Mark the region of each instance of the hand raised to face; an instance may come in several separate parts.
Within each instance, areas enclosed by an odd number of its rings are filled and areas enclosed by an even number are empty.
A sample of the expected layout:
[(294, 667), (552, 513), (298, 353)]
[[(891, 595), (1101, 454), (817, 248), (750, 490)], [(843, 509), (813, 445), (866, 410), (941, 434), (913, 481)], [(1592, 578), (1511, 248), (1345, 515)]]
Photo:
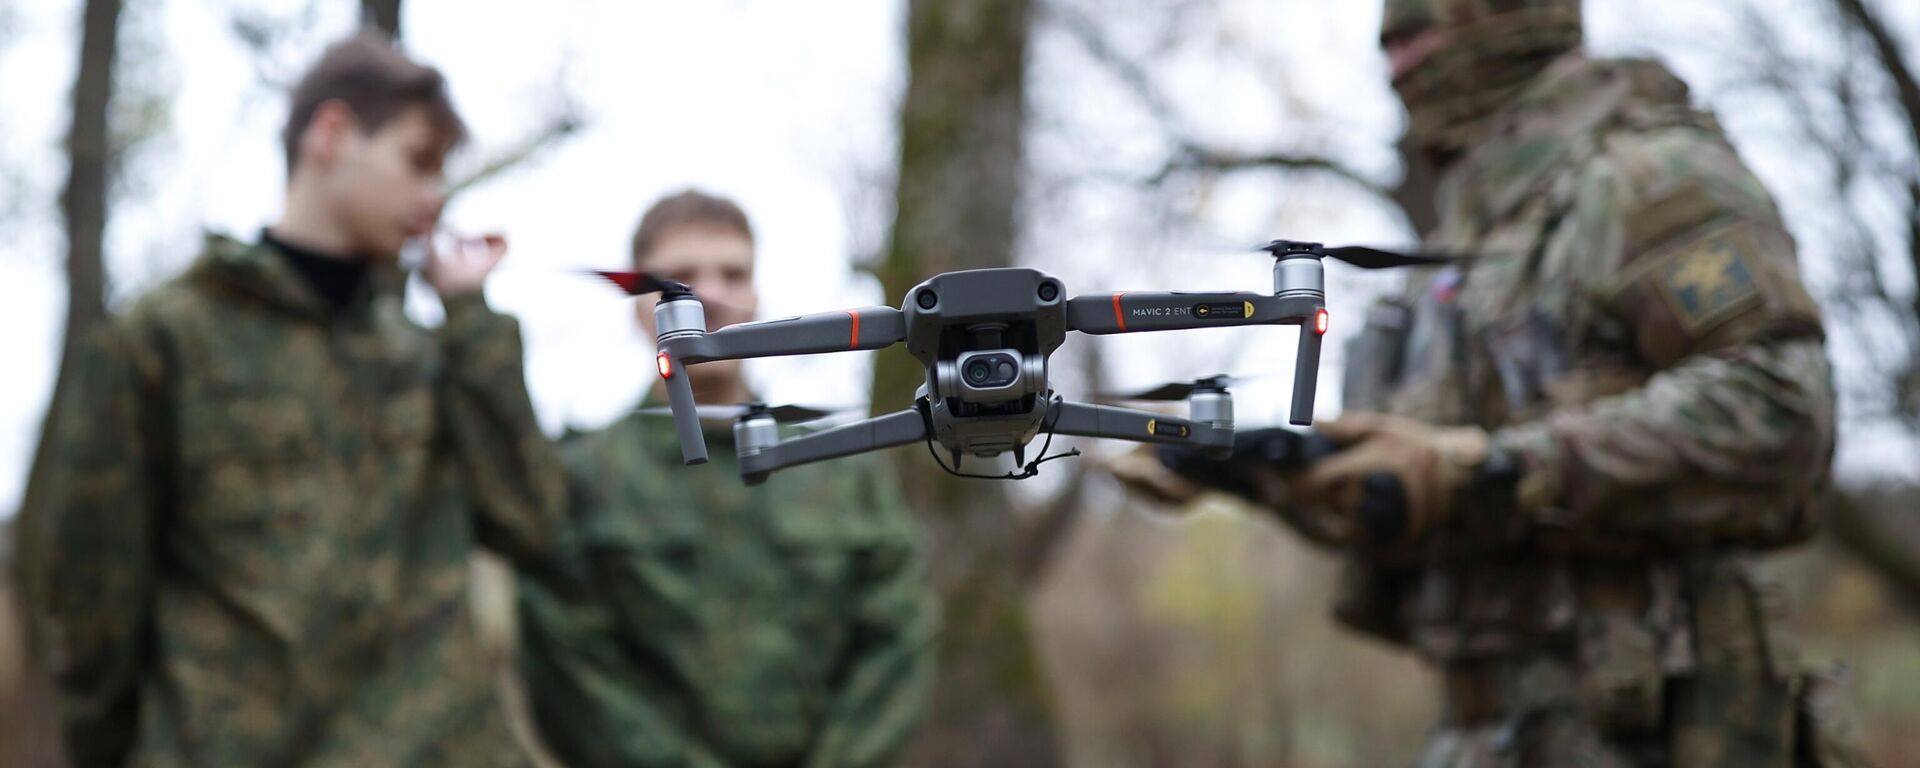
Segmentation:
[(426, 280), (443, 299), (472, 293), (481, 289), (487, 277), (504, 257), (507, 251), (507, 242), (502, 234), (487, 234), (479, 236), (460, 236), (435, 238), (429, 241), (427, 262), (423, 274)]

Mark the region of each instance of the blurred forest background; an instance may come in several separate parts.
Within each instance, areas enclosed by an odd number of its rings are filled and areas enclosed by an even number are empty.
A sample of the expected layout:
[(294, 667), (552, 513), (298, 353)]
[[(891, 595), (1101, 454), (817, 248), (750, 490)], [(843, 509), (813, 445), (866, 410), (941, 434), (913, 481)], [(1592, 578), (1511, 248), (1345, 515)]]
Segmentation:
[[(1404, 117), (1387, 86), (1375, 4), (1272, 0), (862, 0), (825, 6), (748, 0), (688, 3), (561, 0), (539, 4), (448, 0), (0, 0), (0, 323), (0, 407), (0, 519), (31, 500), (31, 456), (69, 341), (188, 261), (204, 228), (253, 233), (276, 212), (282, 168), (273, 146), (290, 80), (329, 41), (371, 23), (447, 73), (477, 137), (456, 166), (455, 226), (504, 229), (515, 254), (488, 294), (527, 325), (530, 386), (549, 430), (610, 422), (648, 386), (648, 350), (621, 303), (557, 276), (561, 267), (619, 265), (633, 218), (658, 194), (691, 184), (739, 197), (759, 228), (767, 315), (897, 301), (907, 287), (936, 271), (1020, 263), (1052, 271), (1077, 292), (1153, 287), (1260, 290), (1267, 264), (1244, 249), (1274, 236), (1387, 245), (1410, 243), (1431, 223), (1431, 176), (1395, 147)], [(1375, 766), (1407, 763), (1433, 714), (1433, 682), (1410, 657), (1338, 630), (1326, 615), (1333, 562), (1256, 512), (1213, 497), (1180, 511), (1128, 501), (1092, 460), (1055, 464), (1040, 478), (1011, 488), (936, 475), (917, 449), (896, 456), (927, 531), (948, 616), (936, 705), (909, 762), (928, 766)], [(1720, 119), (1777, 197), (1800, 244), (1802, 271), (1824, 305), (1844, 403), (1829, 534), (1771, 563), (1792, 587), (1809, 657), (1851, 662), (1873, 752), (1888, 766), (1920, 751), (1920, 61), (1920, 4), (1890, 0), (1592, 0), (1586, 9), (1593, 49), (1667, 60)], [(1270, 375), (1239, 397), (1242, 424), (1277, 423), (1289, 383), (1290, 333), (1278, 330), (1137, 337), (1071, 345), (1055, 357), (1056, 385), (1068, 394), (1216, 371)], [(917, 374), (904, 354), (757, 362), (748, 373), (771, 399), (898, 407)], [(50, 765), (45, 719), (6, 590), (0, 595), (0, 765)], [(1335, 330), (1321, 391), (1337, 393), (1339, 347), (1365, 303), (1394, 279), (1334, 267), (1329, 283)], [(485, 611), (498, 639), (509, 636), (498, 568), (482, 563)], [(416, 315), (434, 321), (431, 293), (420, 292)]]

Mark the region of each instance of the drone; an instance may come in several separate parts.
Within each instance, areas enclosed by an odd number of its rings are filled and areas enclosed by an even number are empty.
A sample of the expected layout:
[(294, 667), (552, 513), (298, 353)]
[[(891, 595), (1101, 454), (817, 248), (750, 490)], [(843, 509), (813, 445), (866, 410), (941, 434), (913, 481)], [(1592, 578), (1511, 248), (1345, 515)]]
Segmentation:
[[(1276, 240), (1260, 248), (1273, 257), (1273, 292), (1122, 292), (1069, 296), (1060, 280), (1038, 269), (1013, 267), (937, 274), (909, 291), (899, 308), (874, 306), (733, 325), (709, 332), (701, 300), (686, 285), (635, 272), (595, 272), (631, 296), (658, 293), (656, 370), (665, 383), (684, 463), (697, 466), (710, 458), (701, 422), (703, 407), (696, 402), (685, 368), (713, 361), (882, 349), (901, 343), (927, 370), (912, 407), (891, 414), (784, 438), (775, 411), (764, 406), (733, 409), (735, 446), (743, 482), (755, 486), (782, 469), (920, 442), (943, 447), (953, 463), (942, 467), (957, 475), (963, 456), (991, 459), (1010, 452), (1024, 473), (966, 476), (1016, 480), (1034, 475), (1040, 463), (1056, 457), (1045, 454), (1055, 434), (1185, 446), (1224, 458), (1233, 448), (1233, 407), (1226, 377), (1212, 377), (1136, 399), (1186, 399), (1186, 418), (1110, 405), (1066, 401), (1048, 386), (1048, 359), (1072, 331), (1093, 336), (1188, 329), (1278, 325), (1299, 325), (1289, 423), (1310, 426), (1322, 345), (1328, 326), (1322, 259), (1331, 257), (1369, 270), (1452, 262), (1455, 257), (1354, 246), (1330, 248), (1318, 243)], [(1034, 463), (1026, 460), (1026, 446), (1043, 433), (1047, 439)]]

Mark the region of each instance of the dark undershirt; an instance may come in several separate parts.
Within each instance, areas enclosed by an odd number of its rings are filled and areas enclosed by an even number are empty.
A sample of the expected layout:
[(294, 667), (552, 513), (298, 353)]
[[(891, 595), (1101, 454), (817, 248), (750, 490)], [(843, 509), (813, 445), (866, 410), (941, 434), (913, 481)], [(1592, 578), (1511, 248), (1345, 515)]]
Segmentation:
[(355, 297), (367, 279), (368, 263), (362, 258), (335, 256), (289, 243), (264, 230), (261, 234), (261, 241), (283, 254), (291, 264), (323, 298), (335, 313), (344, 309)]

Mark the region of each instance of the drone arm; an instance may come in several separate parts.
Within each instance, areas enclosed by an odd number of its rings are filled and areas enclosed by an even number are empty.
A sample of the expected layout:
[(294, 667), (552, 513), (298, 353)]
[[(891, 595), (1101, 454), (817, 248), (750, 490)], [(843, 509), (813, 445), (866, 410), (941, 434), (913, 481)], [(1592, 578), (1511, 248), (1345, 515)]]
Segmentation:
[(1232, 450), (1233, 429), (1147, 411), (1092, 404), (1059, 401), (1052, 404), (1048, 421), (1052, 432), (1062, 435), (1130, 440), (1135, 442), (1180, 445), (1205, 450)]
[(1280, 296), (1249, 293), (1121, 293), (1080, 296), (1068, 300), (1066, 310), (1067, 325), (1071, 329), (1094, 335), (1215, 327), (1292, 324), (1301, 326), (1300, 340), (1296, 350), (1295, 381), (1289, 422), (1299, 426), (1311, 424), (1322, 343), (1327, 327), (1323, 296), (1310, 292)]
[(683, 463), (689, 466), (703, 464), (709, 460), (704, 432), (698, 417), (696, 404), (689, 378), (676, 361), (672, 361), (671, 353), (663, 350), (661, 362), (662, 372), (669, 396), (669, 402), (675, 423), (677, 436), (682, 449)]
[(722, 360), (880, 349), (905, 340), (906, 322), (900, 310), (888, 307), (867, 307), (730, 326), (708, 333), (669, 340), (662, 347), (671, 347), (677, 362), (692, 364)]
[(1079, 296), (1066, 302), (1066, 321), (1069, 329), (1095, 335), (1232, 326), (1293, 324), (1307, 323), (1324, 303), (1319, 297), (1306, 295), (1284, 297), (1250, 292), (1125, 292)]
[(903, 341), (906, 332), (904, 316), (899, 310), (886, 307), (871, 307), (731, 326), (709, 333), (688, 332), (659, 340), (659, 370), (665, 381), (685, 464), (692, 465), (706, 462), (708, 457), (694, 397), (684, 367), (695, 364), (720, 360), (878, 349)]
[(750, 484), (758, 484), (773, 472), (790, 467), (923, 441), (927, 438), (928, 430), (924, 415), (918, 409), (907, 409), (884, 416), (788, 439), (758, 452), (740, 457), (741, 475)]

